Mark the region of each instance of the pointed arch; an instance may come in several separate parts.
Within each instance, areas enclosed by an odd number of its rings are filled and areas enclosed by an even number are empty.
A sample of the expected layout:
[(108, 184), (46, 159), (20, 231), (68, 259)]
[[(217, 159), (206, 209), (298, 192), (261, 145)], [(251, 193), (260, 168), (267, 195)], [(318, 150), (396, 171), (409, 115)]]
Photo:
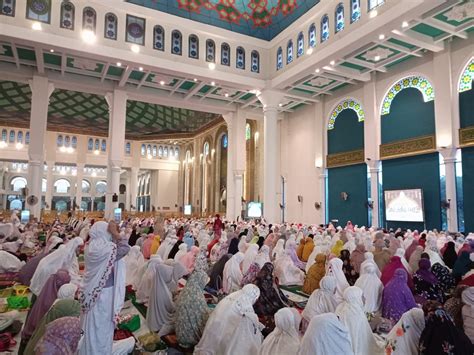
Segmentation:
[(404, 89), (409, 88), (414, 88), (420, 91), (423, 97), (425, 103), (434, 100), (435, 96), (434, 88), (427, 78), (423, 76), (414, 75), (405, 77), (399, 80), (393, 84), (384, 96), (381, 107), (380, 114), (382, 115), (386, 115), (390, 113), (390, 109), (392, 102), (396, 95)]
[(365, 113), (362, 104), (357, 100), (353, 98), (346, 98), (335, 105), (329, 117), (328, 130), (334, 129), (335, 122), (338, 116), (343, 110), (347, 109), (351, 109), (357, 114), (359, 122), (363, 122), (365, 118)]
[(468, 62), (464, 68), (459, 79), (458, 86), (458, 92), (460, 93), (466, 91), (468, 91), (472, 89), (472, 82), (474, 79), (474, 57), (472, 57)]

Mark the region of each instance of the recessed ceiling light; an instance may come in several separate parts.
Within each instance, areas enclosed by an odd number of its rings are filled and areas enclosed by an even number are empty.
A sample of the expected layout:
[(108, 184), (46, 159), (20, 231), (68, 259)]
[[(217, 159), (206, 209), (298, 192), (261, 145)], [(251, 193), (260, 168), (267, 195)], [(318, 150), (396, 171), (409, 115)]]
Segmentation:
[(42, 26), (40, 22), (33, 22), (32, 27), (32, 29), (36, 31), (40, 31), (42, 30)]
[(215, 86), (216, 84), (213, 80), (211, 83), (212, 86)]
[(81, 36), (84, 42), (88, 43), (89, 44), (93, 44), (96, 40), (96, 36), (94, 32), (90, 30), (83, 30)]
[(321, 72), (320, 71), (320, 69), (318, 68), (314, 71), (317, 73)]
[(313, 49), (311, 46), (310, 48), (308, 48), (306, 53), (308, 54), (306, 55), (311, 55), (313, 53)]
[(196, 82), (199, 80), (196, 78), (193, 79), (195, 83)]
[(216, 67), (215, 63), (209, 63), (208, 66), (210, 70), (214, 70)]
[(143, 67), (139, 67), (139, 71), (143, 71)]
[(226, 98), (230, 96), (228, 95), (230, 94), (226, 93), (224, 95)]
[(373, 10), (369, 13), (369, 17), (371, 18), (375, 18), (378, 14), (378, 11), (377, 10)]
[(330, 60), (330, 65), (333, 66), (335, 65), (335, 61), (333, 59), (331, 62)]
[(403, 21), (402, 24), (402, 28), (405, 28), (409, 26), (409, 25), (407, 21)]
[(381, 59), (379, 55), (378, 55), (374, 57), (374, 61), (379, 61)]
[(54, 49), (50, 49), (50, 52), (53, 53), (54, 53)]
[(384, 34), (380, 34), (379, 36), (379, 40), (384, 40), (385, 39), (385, 35)]
[(281, 103), (279, 103), (279, 107), (282, 107), (284, 105)]
[(165, 81), (161, 80), (160, 82), (160, 86), (161, 84), (163, 86), (165, 83)]
[(139, 46), (134, 44), (134, 45), (131, 46), (131, 51), (135, 53), (139, 53), (140, 52), (140, 48)]
[(117, 67), (121, 67), (122, 65), (122, 63), (120, 62), (118, 62), (116, 63)]

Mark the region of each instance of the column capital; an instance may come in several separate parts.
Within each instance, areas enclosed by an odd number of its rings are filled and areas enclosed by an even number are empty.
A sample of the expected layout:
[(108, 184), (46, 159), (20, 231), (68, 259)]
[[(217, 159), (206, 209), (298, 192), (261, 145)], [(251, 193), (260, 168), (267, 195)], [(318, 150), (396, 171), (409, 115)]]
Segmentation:
[(112, 107), (113, 103), (114, 97), (119, 99), (125, 101), (128, 99), (128, 95), (126, 91), (116, 89), (112, 92), (107, 92), (105, 96), (104, 97), (110, 109)]
[(279, 106), (279, 105), (282, 101), (285, 95), (285, 94), (279, 91), (273, 90), (264, 90), (259, 93), (257, 93), (257, 97), (259, 100), (263, 105), (263, 110), (264, 112), (268, 110), (278, 110)]
[(376, 173), (380, 172), (380, 160), (366, 160), (366, 163), (369, 169), (369, 172), (372, 173)]
[[(51, 82), (49, 82), (47, 77), (45, 77), (34, 75), (32, 80), (28, 80), (28, 83), (32, 92), (37, 89), (43, 91), (41, 92), (47, 92), (48, 98), (50, 97), (54, 90), (54, 84)], [(44, 90), (44, 86), (47, 86), (47, 90), (45, 91)]]
[(455, 162), (456, 161), (456, 157), (457, 149), (453, 147), (449, 147), (447, 148), (439, 148), (438, 151), (442, 156), (445, 163), (451, 162)]
[(234, 176), (236, 177), (240, 177), (238, 176), (242, 177), (244, 175), (245, 171), (246, 170), (236, 169), (234, 171)]

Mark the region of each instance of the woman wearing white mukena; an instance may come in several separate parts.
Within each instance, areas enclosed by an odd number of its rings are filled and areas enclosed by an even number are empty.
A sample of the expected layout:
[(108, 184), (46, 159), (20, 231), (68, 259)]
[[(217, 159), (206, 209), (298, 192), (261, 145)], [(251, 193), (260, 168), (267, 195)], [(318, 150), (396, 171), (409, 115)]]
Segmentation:
[(82, 308), (81, 325), (84, 332), (84, 339), (79, 351), (79, 355), (106, 355), (112, 353), (113, 337), (115, 325), (115, 319), (123, 305), (125, 294), (125, 265), (122, 259), (128, 252), (130, 248), (126, 239), (122, 239), (116, 224), (112, 221), (108, 223), (101, 221), (95, 223), (89, 231), (90, 242), (85, 251), (85, 268), (84, 283), (80, 293), (80, 300)]

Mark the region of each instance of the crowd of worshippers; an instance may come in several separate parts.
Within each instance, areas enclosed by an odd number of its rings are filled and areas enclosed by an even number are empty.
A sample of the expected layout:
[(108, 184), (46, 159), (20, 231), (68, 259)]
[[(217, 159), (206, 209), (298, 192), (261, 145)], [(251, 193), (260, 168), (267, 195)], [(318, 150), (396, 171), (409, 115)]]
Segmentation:
[[(133, 293), (134, 302), (146, 307), (146, 327), (160, 338), (172, 337), (181, 351), (200, 355), (241, 354), (302, 354), (353, 354), (357, 355), (380, 354), (474, 354), (474, 234), (464, 235), (434, 231), (386, 230), (353, 226), (350, 221), (343, 227), (290, 224), (271, 225), (262, 220), (231, 222), (217, 216), (199, 219), (130, 219), (120, 223), (71, 218), (66, 222), (20, 224), (17, 218), (0, 225), (0, 273), (16, 273), (17, 281), (30, 288), (32, 305), (21, 332), (20, 354), (128, 354), (136, 347), (134, 337), (114, 342), (114, 330), (127, 293)], [(79, 267), (78, 256), (83, 258), (84, 267)]]

